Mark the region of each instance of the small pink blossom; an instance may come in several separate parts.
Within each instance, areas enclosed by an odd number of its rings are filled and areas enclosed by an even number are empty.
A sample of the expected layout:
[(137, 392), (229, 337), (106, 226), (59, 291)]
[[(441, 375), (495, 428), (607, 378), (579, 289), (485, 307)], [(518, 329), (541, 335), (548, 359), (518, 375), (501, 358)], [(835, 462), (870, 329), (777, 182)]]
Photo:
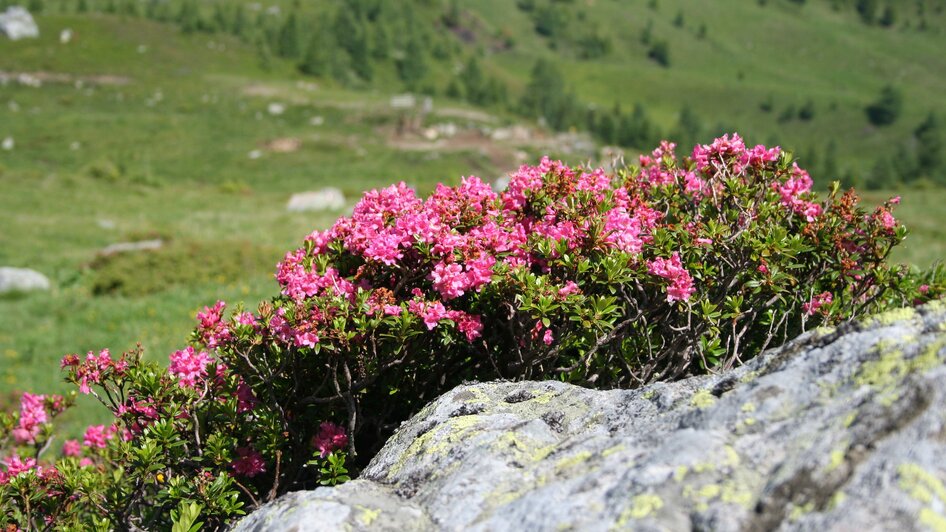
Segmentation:
[(331, 422), (321, 422), (319, 433), (313, 437), (312, 442), (313, 447), (320, 451), (320, 455), (323, 459), (336, 450), (342, 449), (348, 445), (349, 440), (343, 428)]
[(230, 464), (236, 474), (251, 478), (260, 474), (266, 472), (266, 465), (265, 461), (260, 453), (254, 449), (249, 447), (238, 447), (235, 452), (239, 457)]
[(170, 355), (169, 373), (175, 376), (179, 379), (179, 385), (182, 387), (196, 388), (199, 381), (202, 381), (207, 375), (207, 365), (212, 362), (210, 355), (203, 351), (197, 352), (193, 347), (189, 346), (183, 350), (176, 351)]
[(833, 293), (826, 291), (816, 295), (808, 302), (802, 304), (802, 311), (809, 316), (813, 315), (819, 311), (823, 305), (831, 304), (833, 300)]
[(553, 343), (554, 339), (553, 333), (552, 333), (551, 329), (546, 329), (543, 336), (543, 341), (545, 345), (549, 346)]
[(670, 304), (675, 301), (687, 301), (695, 291), (692, 279), (688, 271), (683, 267), (678, 253), (674, 252), (670, 259), (658, 258), (647, 262), (648, 270), (651, 274), (661, 277), (670, 281), (667, 291), (667, 300)]
[(563, 287), (558, 290), (558, 295), (560, 298), (564, 298), (570, 295), (576, 294), (580, 292), (578, 285), (572, 281), (567, 281)]
[(70, 439), (65, 441), (62, 448), (62, 452), (63, 456), (70, 457), (76, 457), (80, 456), (81, 452), (81, 445), (76, 439)]
[(253, 411), (259, 403), (259, 401), (255, 396), (250, 386), (241, 380), (237, 387), (237, 413), (244, 413)]
[(104, 449), (107, 445), (107, 441), (113, 437), (116, 431), (114, 426), (105, 427), (104, 425), (92, 425), (87, 428), (84, 434), (83, 443), (86, 447), (94, 449)]

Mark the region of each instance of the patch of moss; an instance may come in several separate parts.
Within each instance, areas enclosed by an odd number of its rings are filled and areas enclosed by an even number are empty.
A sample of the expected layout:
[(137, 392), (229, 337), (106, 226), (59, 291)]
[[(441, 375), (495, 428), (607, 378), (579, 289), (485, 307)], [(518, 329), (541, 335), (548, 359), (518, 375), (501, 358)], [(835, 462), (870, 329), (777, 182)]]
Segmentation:
[(896, 323), (908, 321), (914, 319), (918, 313), (911, 307), (904, 307), (886, 311), (881, 313), (865, 317), (861, 323), (866, 326), (889, 326)]

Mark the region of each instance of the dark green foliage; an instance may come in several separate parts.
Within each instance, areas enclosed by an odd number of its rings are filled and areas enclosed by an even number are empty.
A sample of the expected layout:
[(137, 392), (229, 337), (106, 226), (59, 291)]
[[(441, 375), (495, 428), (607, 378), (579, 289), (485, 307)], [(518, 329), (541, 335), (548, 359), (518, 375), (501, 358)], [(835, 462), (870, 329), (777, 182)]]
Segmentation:
[(245, 242), (218, 242), (212, 243), (172, 242), (161, 249), (155, 250), (118, 253), (97, 258), (90, 264), (91, 292), (97, 296), (114, 295), (137, 297), (162, 291), (175, 286), (188, 286), (206, 283), (226, 283), (238, 281), (251, 275), (269, 271), (278, 255), (278, 250), (261, 248)]
[(875, 22), (875, 18), (878, 5), (878, 0), (857, 0), (856, 5), (856, 9), (863, 22), (867, 24), (872, 24)]
[(45, 8), (45, 4), (43, 0), (30, 0), (28, 5), (28, 9), (31, 13), (35, 14), (43, 12)]
[(192, 33), (198, 31), (200, 28), (200, 18), (197, 4), (195, 0), (184, 0), (178, 13), (177, 22), (184, 33)]
[(417, 90), (420, 86), (422, 81), (426, 75), (428, 68), (424, 50), (417, 36), (413, 34), (409, 36), (404, 52), (404, 57), (397, 62), (397, 71), (400, 78), (408, 89)]
[(882, 26), (888, 28), (893, 26), (896, 22), (896, 12), (894, 8), (890, 3), (885, 8), (878, 22)]
[(677, 14), (673, 20), (673, 24), (675, 27), (682, 28), (684, 25), (684, 14), (682, 10), (680, 10)]
[(672, 136), (680, 146), (692, 146), (703, 141), (703, 124), (699, 118), (689, 105), (685, 105), (680, 111), (677, 125)]
[(288, 59), (297, 59), (300, 55), (300, 49), (299, 26), (295, 13), (290, 13), (280, 29), (276, 48), (277, 54), (281, 57)]
[[(922, 177), (930, 177), (945, 170), (944, 165), (944, 142), (942, 126), (937, 116), (931, 112), (927, 117), (917, 128), (914, 132), (917, 142), (917, 174)], [(940, 176), (940, 182), (944, 177)]]
[(809, 99), (806, 103), (801, 106), (798, 111), (798, 119), (805, 121), (809, 121), (813, 119), (815, 115), (815, 106), (813, 100)]
[(583, 59), (596, 59), (607, 55), (611, 52), (612, 46), (611, 39), (601, 34), (597, 30), (592, 30), (577, 39), (575, 43), (577, 48), (577, 55)]
[(540, 59), (533, 67), (529, 83), (525, 90), (520, 103), (520, 110), (526, 115), (544, 119), (551, 128), (562, 129), (573, 123), (573, 118), (576, 112), (574, 96), (566, 91), (564, 79), (557, 67), (551, 62)]
[(876, 126), (884, 126), (889, 125), (895, 122), (901, 114), (903, 106), (903, 95), (901, 91), (891, 85), (887, 85), (882, 90), (878, 100), (872, 103), (865, 108), (866, 114), (870, 123)]
[(648, 146), (659, 142), (661, 135), (648, 117), (646, 110), (642, 104), (638, 103), (634, 107), (632, 113), (623, 115), (618, 123), (617, 136), (618, 143), (623, 146), (639, 148), (643, 149)]
[(659, 40), (653, 42), (648, 52), (648, 57), (664, 67), (670, 67), (670, 62), (669, 43), (665, 40)]
[(553, 5), (545, 5), (538, 8), (534, 11), (533, 21), (535, 31), (540, 35), (552, 38), (564, 35), (567, 29), (568, 17), (567, 13), (563, 8)]

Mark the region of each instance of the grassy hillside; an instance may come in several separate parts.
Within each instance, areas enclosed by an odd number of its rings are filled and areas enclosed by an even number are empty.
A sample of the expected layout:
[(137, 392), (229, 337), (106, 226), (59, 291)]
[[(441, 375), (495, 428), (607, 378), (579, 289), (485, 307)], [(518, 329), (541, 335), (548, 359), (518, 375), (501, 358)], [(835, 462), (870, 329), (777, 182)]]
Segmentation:
[[(417, 2), (413, 15), (429, 27), (427, 54), (440, 45), (447, 51), (441, 59), (429, 54), (419, 89), (435, 92), (431, 114), (392, 109), (389, 97), (406, 89), (397, 68), (398, 37), (392, 34), (390, 60), (373, 59), (372, 81), (301, 74), (294, 59), (263, 56), (251, 29), (241, 35), (204, 31), (182, 32), (179, 25), (119, 14), (74, 12), (74, 2), (46, 0), (39, 40), (0, 41), (0, 72), (9, 80), (0, 86), (0, 139), (14, 139), (14, 148), (0, 152), (0, 265), (35, 268), (53, 279), (53, 291), (0, 298), (0, 390), (62, 391), (56, 364), (63, 354), (108, 347), (117, 352), (142, 342), (149, 355), (162, 359), (185, 342), (197, 310), (219, 299), (252, 305), (274, 294), (273, 265), (311, 230), (328, 225), (343, 212), (289, 213), (285, 206), (292, 193), (329, 186), (341, 188), (352, 203), (363, 190), (404, 180), (425, 194), (437, 183), (473, 173), (490, 180), (545, 152), (577, 162), (597, 155), (567, 148), (546, 131), (523, 141), (490, 140), (489, 131), (525, 120), (516, 107), (536, 58), (555, 59), (576, 99), (607, 109), (618, 102), (626, 112), (638, 101), (664, 132), (673, 130), (680, 107), (690, 105), (709, 133), (718, 123), (751, 136), (749, 141), (783, 143), (805, 156), (816, 146), (823, 158), (815, 166), (815, 181), (824, 189), (830, 180), (816, 171), (823, 163), (825, 139), (835, 140), (839, 169), (873, 165), (874, 156), (895, 150), (929, 108), (945, 105), (937, 92), (946, 89), (946, 64), (936, 50), (945, 37), (933, 28), (922, 33), (862, 25), (852, 11), (837, 12), (814, 0), (799, 9), (794, 3), (717, 0), (718, 10), (689, 8), (680, 29), (672, 21), (685, 3), (661, 0), (655, 10), (642, 2), (556, 2), (612, 41), (609, 54), (582, 62), (570, 46), (550, 47), (551, 40), (534, 32), (531, 15), (510, 1), (459, 2), (459, 22), (449, 31), (442, 19), (450, 4)], [(905, 197), (900, 215), (916, 230), (897, 258), (925, 266), (945, 255), (946, 191), (904, 189), (871, 193), (872, 203), (895, 193)], [(505, 101), (479, 106), (442, 95), (453, 74), (476, 55), (486, 79), (499, 79), (509, 90)], [(891, 76), (900, 81), (908, 99), (901, 120), (885, 129), (867, 127), (862, 108)], [(653, 36), (670, 39), (671, 67), (661, 67), (648, 58), (638, 35), (653, 19)], [(102, 257), (101, 252), (109, 244), (156, 238), (166, 242), (160, 251)], [(776, 121), (783, 106), (799, 105), (812, 98), (816, 113), (810, 121)], [(436, 124), (456, 124), (462, 132), (430, 141), (420, 133)], [(310, 2), (298, 12), (332, 16), (336, 3)], [(278, 27), (295, 4), (286, 1), (279, 15), (266, 15), (264, 26)], [(775, 109), (764, 113), (758, 104), (771, 96)], [(417, 120), (420, 127), (398, 135), (404, 123)], [(73, 34), (67, 44), (59, 41), (66, 28)], [(207, 2), (202, 12), (212, 17), (214, 3)], [(292, 149), (276, 148), (288, 138)], [(26, 85), (15, 79), (28, 72)]]

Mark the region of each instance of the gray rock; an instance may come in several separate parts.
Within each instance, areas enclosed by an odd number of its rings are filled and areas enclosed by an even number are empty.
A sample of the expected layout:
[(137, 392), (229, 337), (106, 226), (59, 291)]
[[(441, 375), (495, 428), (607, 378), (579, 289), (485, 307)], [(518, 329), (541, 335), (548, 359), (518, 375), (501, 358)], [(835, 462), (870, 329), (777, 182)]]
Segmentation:
[(29, 269), (6, 267), (0, 267), (0, 294), (15, 292), (24, 292), (38, 290), (48, 290), (50, 287), (50, 281), (46, 276), (36, 271)]
[(328, 187), (317, 191), (303, 192), (292, 195), (287, 205), (287, 210), (291, 212), (323, 211), (327, 210), (331, 211), (340, 210), (345, 207), (345, 197), (341, 190), (333, 187)]
[(39, 29), (29, 11), (22, 7), (18, 6), (9, 6), (4, 13), (0, 13), (0, 33), (14, 41), (26, 38), (35, 38), (39, 37)]
[[(818, 330), (729, 372), (634, 390), (593, 391), (557, 382), (500, 382), (460, 386), (431, 403), (398, 430), (357, 480), (335, 489), (292, 494), (260, 509), (237, 526), (237, 530), (368, 530), (389, 528), (433, 530), (836, 530), (943, 530), (946, 525), (946, 304), (937, 301), (917, 310), (900, 309), (834, 330)], [(357, 519), (367, 508), (375, 518), (369, 522)]]

